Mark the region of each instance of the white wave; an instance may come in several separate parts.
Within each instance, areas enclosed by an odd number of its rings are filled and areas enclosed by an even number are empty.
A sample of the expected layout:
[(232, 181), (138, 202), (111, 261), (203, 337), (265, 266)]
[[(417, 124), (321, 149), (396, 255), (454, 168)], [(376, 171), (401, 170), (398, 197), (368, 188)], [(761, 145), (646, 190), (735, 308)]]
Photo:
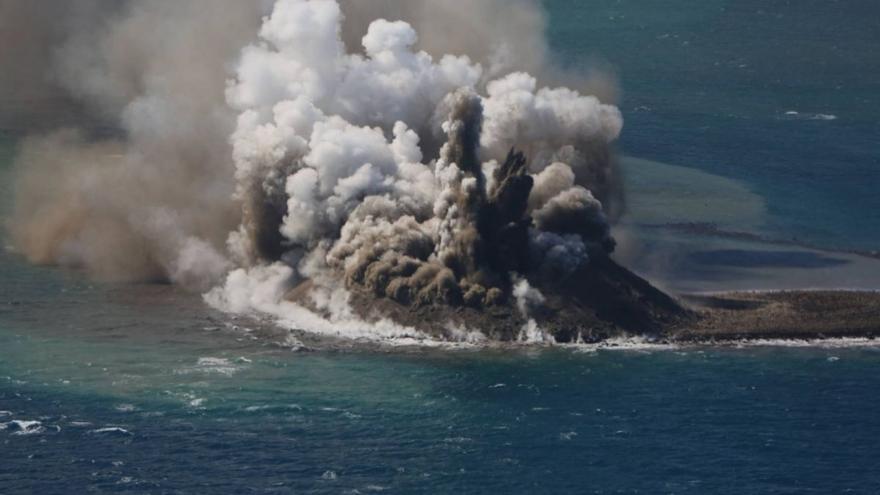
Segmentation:
[(711, 345), (715, 346), (745, 348), (748, 347), (779, 347), (802, 348), (838, 349), (845, 348), (880, 348), (880, 339), (876, 339), (864, 337), (844, 337), (842, 338), (791, 339), (762, 339), (742, 340), (713, 342)]
[(284, 328), (305, 331), (312, 334), (358, 341), (381, 342), (396, 345), (419, 345), (432, 340), (429, 336), (413, 328), (399, 325), (387, 319), (381, 319), (375, 322), (366, 322), (354, 316), (348, 308), (348, 294), (342, 288), (325, 293), (319, 302), (334, 316), (327, 318), (284, 298), (288, 282), (292, 275), (290, 267), (279, 264), (245, 270), (241, 269), (231, 272), (224, 285), (216, 288), (204, 295), (204, 300), (215, 309), (231, 314), (255, 316), (267, 316), (276, 324)]
[(224, 358), (204, 357), (198, 359), (197, 366), (200, 370), (228, 375), (232, 375), (240, 369), (229, 360)]
[[(12, 434), (22, 436), (40, 434), (46, 432), (46, 427), (43, 426), (42, 422), (34, 420), (33, 421), (25, 420), (14, 420), (5, 424), (5, 429), (10, 430)], [(60, 428), (58, 428), (59, 432)]]
[(783, 117), (790, 120), (808, 120), (831, 121), (835, 120), (838, 118), (835, 114), (818, 113), (803, 113), (792, 110), (784, 112)]
[(574, 349), (579, 352), (585, 352), (589, 353), (601, 351), (645, 351), (674, 350), (680, 348), (680, 344), (676, 344), (649, 338), (642, 336), (631, 336), (629, 337), (620, 337), (609, 339), (596, 343), (577, 343), (563, 344), (562, 347)]
[(563, 348), (570, 348), (580, 352), (615, 351), (658, 351), (709, 348), (745, 348), (768, 347), (807, 348), (830, 349), (861, 348), (880, 348), (880, 340), (866, 337), (825, 338), (805, 339), (787, 339), (781, 338), (767, 339), (710, 340), (699, 342), (679, 342), (657, 341), (643, 337), (613, 338), (602, 342), (590, 344), (562, 344)]
[(132, 436), (133, 434), (129, 431), (123, 428), (114, 426), (105, 427), (96, 429), (90, 431), (90, 433), (97, 434), (109, 434), (127, 436)]
[(569, 431), (567, 432), (563, 432), (559, 435), (561, 440), (569, 441), (571, 440), (578, 435), (578, 433), (574, 431)]
[(175, 373), (180, 374), (202, 373), (217, 374), (227, 376), (231, 376), (241, 370), (243, 366), (238, 366), (228, 359), (224, 358), (208, 357), (203, 357), (198, 359), (197, 363), (193, 366), (186, 367), (175, 370)]
[(287, 410), (302, 411), (303, 409), (300, 405), (296, 404), (287, 404), (283, 405), (258, 405), (245, 407), (243, 411), (249, 412), (270, 411), (283, 410)]

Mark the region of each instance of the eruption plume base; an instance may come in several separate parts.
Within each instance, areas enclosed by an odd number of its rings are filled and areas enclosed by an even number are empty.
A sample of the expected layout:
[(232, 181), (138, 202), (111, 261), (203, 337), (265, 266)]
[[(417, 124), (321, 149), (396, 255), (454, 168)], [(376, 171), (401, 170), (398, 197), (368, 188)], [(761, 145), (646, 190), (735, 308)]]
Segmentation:
[[(60, 93), (117, 131), (110, 137), (60, 134), (30, 141), (22, 155), (11, 232), (18, 248), (36, 262), (81, 266), (99, 278), (168, 280), (198, 290), (219, 286), (205, 297), (214, 305), (233, 311), (290, 309), (288, 297), (344, 326), (366, 315), (367, 306), (391, 314), (456, 311), (467, 317), (446, 319), (452, 325), (471, 327), (480, 314), (509, 313), (508, 319), (525, 339), (539, 339), (541, 322), (575, 328), (570, 313), (585, 321), (604, 321), (599, 304), (614, 303), (619, 286), (638, 291), (636, 282), (599, 283), (614, 272), (607, 255), (615, 248), (609, 229), (623, 198), (611, 149), (623, 126), (619, 110), (589, 93), (547, 85), (565, 80), (545, 65), (540, 10), (527, 1), (482, 0), (462, 3), (462, 11), (425, 0), (389, 1), (378, 15), (362, 2), (327, 0), (279, 0), (262, 4), (226, 1), (209, 22), (200, 22), (206, 0), (163, 2), (124, 1), (105, 12), (102, 0), (89, 0), (75, 23), (48, 26), (47, 66), (59, 79), (44, 90)], [(468, 34), (440, 36), (436, 29), (463, 15), (504, 20)], [(36, 25), (43, 7), (10, 7), (0, 2), (0, 7)], [(611, 293), (585, 296), (566, 292), (571, 284)], [(513, 330), (485, 328), (495, 338), (510, 339)], [(407, 20), (386, 20), (387, 14), (399, 14)], [(413, 26), (426, 32), (421, 40)]]
[[(542, 304), (527, 315), (521, 311), (515, 298), (511, 297), (500, 303), (480, 309), (465, 305), (452, 305), (436, 302), (420, 305), (403, 304), (388, 298), (379, 298), (371, 291), (355, 288), (348, 291), (347, 303), (353, 314), (365, 322), (364, 328), (378, 323), (380, 327), (392, 321), (400, 328), (411, 328), (432, 339), (456, 342), (478, 338), (504, 342), (525, 341), (524, 332), (530, 325), (540, 333), (541, 341), (562, 343), (597, 342), (625, 335), (665, 336), (669, 329), (686, 325), (694, 320), (694, 314), (683, 308), (676, 301), (608, 258), (592, 262), (579, 270), (563, 285), (550, 283), (536, 286), (543, 296)], [(287, 292), (284, 299), (331, 319), (331, 313), (318, 307), (312, 298), (313, 283), (308, 281)]]

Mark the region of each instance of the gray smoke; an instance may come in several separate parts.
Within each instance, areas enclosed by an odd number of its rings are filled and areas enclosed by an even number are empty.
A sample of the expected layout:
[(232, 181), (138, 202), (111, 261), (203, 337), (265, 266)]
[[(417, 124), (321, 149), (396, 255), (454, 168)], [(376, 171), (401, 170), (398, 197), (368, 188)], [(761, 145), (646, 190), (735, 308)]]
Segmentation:
[[(614, 248), (608, 220), (620, 206), (619, 182), (610, 148), (623, 126), (608, 79), (571, 76), (548, 63), (543, 14), (536, 2), (522, 0), (434, 1), (285, 0), (254, 2), (227, 0), (85, 1), (55, 4), (0, 0), (3, 28), (0, 39), (25, 43), (26, 49), (0, 51), (3, 97), (47, 102), (28, 118), (41, 123), (22, 145), (16, 165), (15, 209), (9, 223), (16, 247), (33, 262), (81, 267), (97, 277), (120, 280), (168, 280), (201, 290), (226, 280), (207, 297), (218, 307), (272, 312), (287, 289), (308, 281), (314, 305), (339, 319), (348, 318), (346, 290), (363, 290), (406, 304), (445, 304), (484, 307), (521, 299), (539, 301), (527, 280), (558, 280)], [(32, 94), (22, 95), (8, 89), (30, 83)]]
[[(6, 122), (18, 132), (44, 131), (24, 139), (16, 165), (15, 206), (9, 225), (16, 247), (33, 262), (81, 267), (98, 278), (116, 280), (171, 280), (195, 288), (206, 288), (221, 278), (229, 266), (223, 253), (227, 232), (239, 222), (240, 208), (230, 200), (233, 189), (231, 148), (227, 139), (235, 124), (235, 115), (224, 103), (225, 82), (242, 46), (255, 37), (262, 10), (251, 2), (201, 0), (133, 2), (101, 1), (53, 2), (4, 0), (0, 6), (3, 30), (0, 56), (3, 97), (19, 122)], [(52, 125), (70, 128), (51, 131)], [(21, 101), (33, 102), (20, 109)]]
[[(238, 198), (245, 204), (242, 225), (230, 236), (229, 247), (240, 269), (208, 299), (218, 306), (241, 306), (242, 290), (254, 291), (250, 270), (277, 294), (277, 277), (266, 277), (265, 265), (289, 268), (289, 287), (306, 280), (309, 287), (345, 300), (345, 290), (364, 290), (404, 305), (465, 305), (482, 309), (525, 297), (528, 278), (559, 282), (596, 256), (607, 256), (614, 248), (604, 204), (615, 203), (614, 169), (609, 147), (621, 131), (622, 121), (618, 109), (572, 89), (543, 86), (529, 73), (490, 65), (500, 58), (482, 53), (486, 66), (466, 55), (446, 54), (436, 57), (424, 48), (442, 40), (422, 41), (413, 26), (404, 21), (372, 20), (362, 33), (358, 51), (352, 48), (351, 32), (356, 25), (333, 0), (281, 0), (259, 30), (261, 41), (245, 48), (226, 98), (240, 113), (233, 139)], [(439, 8), (438, 17), (460, 15), (458, 11), (415, 4), (383, 3), (419, 20), (417, 13)], [(498, 36), (504, 50), (526, 41), (510, 33)], [(512, 8), (517, 13), (537, 14), (538, 10)], [(535, 67), (545, 63), (539, 55)]]

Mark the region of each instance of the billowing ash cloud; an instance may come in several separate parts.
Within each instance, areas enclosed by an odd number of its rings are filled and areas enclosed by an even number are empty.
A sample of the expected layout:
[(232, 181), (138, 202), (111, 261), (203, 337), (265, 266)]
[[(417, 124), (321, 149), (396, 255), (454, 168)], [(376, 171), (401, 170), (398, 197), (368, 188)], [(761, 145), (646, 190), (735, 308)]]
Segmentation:
[[(240, 220), (240, 208), (230, 199), (234, 186), (229, 135), (234, 128), (235, 115), (224, 102), (226, 64), (236, 58), (242, 47), (254, 38), (263, 11), (254, 3), (231, 0), (27, 2), (0, 0), (1, 38), (25, 41), (24, 45), (0, 43), (0, 87), (18, 120), (2, 123), (14, 133), (32, 132), (22, 143), (16, 165), (15, 206), (9, 225), (15, 246), (33, 262), (81, 267), (98, 278), (116, 280), (168, 280), (203, 289), (222, 279), (229, 266), (224, 251), (225, 237)], [(23, 96), (7, 87), (15, 82), (15, 88), (32, 81), (34, 90), (25, 97), (35, 105), (20, 105)], [(53, 124), (79, 127), (51, 131)]]
[[(201, 0), (115, 2), (112, 8), (96, 0), (82, 3), (81, 23), (60, 23), (37, 7), (15, 10), (0, 0), (0, 7), (19, 16), (18, 23), (42, 34), (39, 55), (23, 78), (39, 73), (53, 90), (111, 132), (66, 130), (25, 140), (17, 165), (16, 208), (10, 226), (17, 247), (34, 262), (80, 265), (99, 277), (123, 279), (167, 279), (200, 289), (226, 280), (207, 297), (212, 304), (236, 311), (256, 310), (291, 316), (290, 306), (280, 301), (287, 290), (307, 287), (313, 307), (341, 322), (355, 321), (346, 304), (348, 290), (366, 291), (406, 305), (443, 304), (486, 307), (520, 300), (525, 314), (541, 299), (527, 280), (560, 280), (614, 247), (606, 217), (619, 208), (619, 185), (609, 147), (623, 127), (619, 110), (584, 91), (585, 87), (608, 95), (595, 81), (568, 76), (546, 62), (542, 12), (533, 2), (489, 0), (463, 2), (292, 0), (252, 2)], [(576, 89), (556, 86), (571, 81)]]
[[(601, 201), (613, 201), (613, 172), (607, 148), (622, 129), (621, 113), (614, 107), (570, 89), (540, 87), (534, 77), (521, 71), (486, 80), (486, 67), (465, 56), (445, 55), (439, 58), (417, 49), (418, 35), (408, 22), (379, 19), (369, 24), (358, 51), (349, 52), (341, 39), (343, 12), (333, 0), (281, 0), (262, 25), (259, 42), (244, 48), (236, 78), (226, 92), (230, 105), (241, 111), (233, 138), (238, 197), (244, 205), (243, 224), (228, 240), (237, 263), (246, 267), (280, 261), (293, 267), (293, 279), (339, 283), (408, 305), (440, 304), (484, 307), (506, 303), (513, 293), (513, 274), (549, 279), (568, 276), (595, 255), (606, 255), (614, 246)], [(442, 142), (440, 149), (425, 143)]]

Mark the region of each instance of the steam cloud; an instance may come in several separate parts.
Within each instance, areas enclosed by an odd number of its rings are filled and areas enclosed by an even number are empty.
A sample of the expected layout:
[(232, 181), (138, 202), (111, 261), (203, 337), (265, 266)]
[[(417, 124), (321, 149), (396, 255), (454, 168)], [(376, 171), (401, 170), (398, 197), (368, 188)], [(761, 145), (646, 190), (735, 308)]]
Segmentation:
[[(44, 87), (71, 102), (81, 117), (106, 124), (113, 138), (103, 137), (93, 129), (65, 130), (26, 139), (17, 163), (16, 208), (10, 223), (16, 246), (34, 262), (80, 265), (101, 278), (171, 280), (200, 290), (220, 284), (205, 296), (210, 304), (234, 312), (261, 311), (319, 331), (338, 332), (364, 328), (348, 306), (348, 290), (360, 290), (407, 305), (445, 304), (482, 308), (514, 301), (526, 316), (544, 300), (527, 280), (562, 280), (595, 256), (605, 256), (614, 249), (607, 217), (619, 210), (620, 189), (609, 147), (623, 127), (619, 110), (585, 91), (610, 96), (610, 86), (601, 80), (577, 79), (547, 64), (541, 11), (532, 3), (485, 0), (475, 2), (288, 0), (253, 2), (188, 0), (181, 2), (85, 2), (77, 13), (88, 22), (46, 26), (45, 8), (0, 1), (0, 12), (17, 16), (20, 25), (41, 33)], [(372, 329), (384, 336), (420, 336), (381, 319)], [(285, 300), (293, 287), (309, 291), (310, 309)], [(563, 82), (575, 84), (583, 91), (551, 86)], [(525, 338), (540, 336), (532, 320)]]
[[(15, 246), (33, 262), (83, 267), (98, 278), (114, 280), (171, 280), (199, 289), (208, 287), (228, 270), (222, 246), (228, 231), (239, 222), (239, 208), (229, 199), (233, 190), (231, 150), (227, 137), (234, 127), (234, 115), (223, 102), (227, 72), (224, 66), (252, 37), (259, 24), (260, 7), (233, 0), (213, 0), (125, 2), (91, 0), (71, 2), (25, 2), (10, 0), (0, 2), (0, 18), (5, 22), (0, 41), (3, 79), (18, 88), (33, 87), (35, 107), (26, 102), (13, 113), (20, 122), (3, 122), (14, 131), (29, 131), (32, 121), (39, 130), (53, 123), (82, 126), (29, 136), (22, 145), (16, 167), (15, 204), (10, 227)], [(33, 59), (14, 53), (20, 46), (34, 55)], [(215, 17), (204, 12), (223, 12)]]

